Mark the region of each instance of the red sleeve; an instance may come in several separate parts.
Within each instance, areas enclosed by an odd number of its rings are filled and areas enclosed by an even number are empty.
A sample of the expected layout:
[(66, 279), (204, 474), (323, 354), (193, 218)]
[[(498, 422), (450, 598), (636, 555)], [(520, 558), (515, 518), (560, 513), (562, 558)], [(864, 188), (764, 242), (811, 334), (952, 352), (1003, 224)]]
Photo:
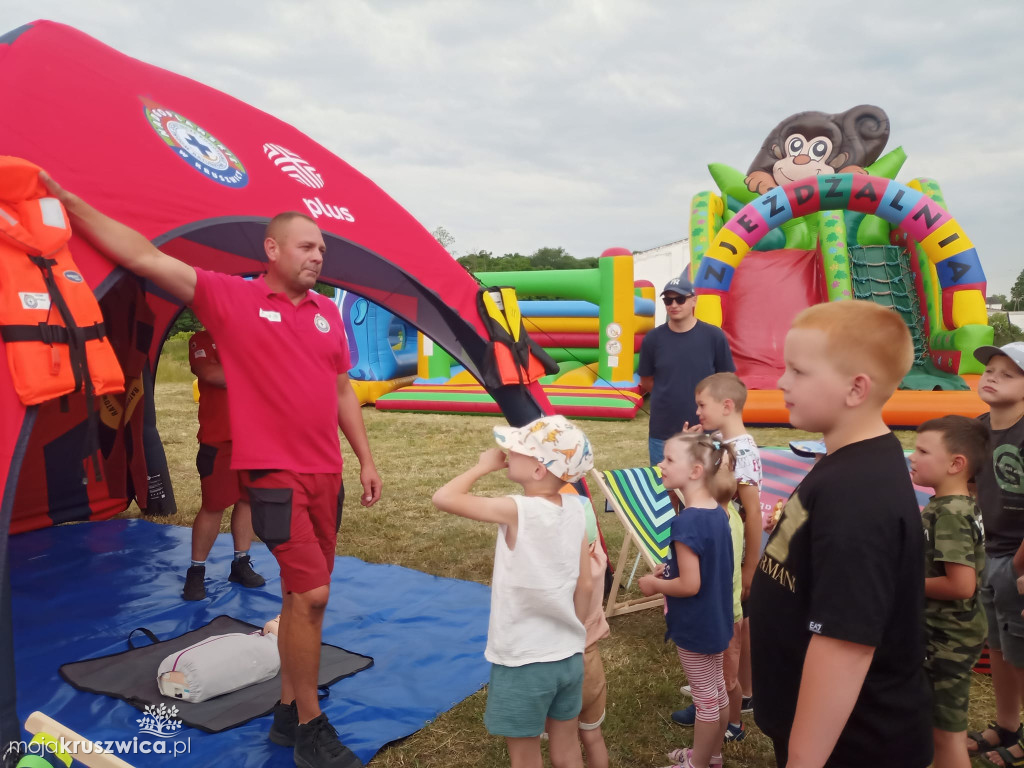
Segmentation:
[(202, 269), (196, 268), (197, 281), (194, 297), (190, 306), (207, 330), (216, 335), (224, 316), (226, 307), (230, 305), (229, 294), (232, 282), (238, 279), (227, 275)]

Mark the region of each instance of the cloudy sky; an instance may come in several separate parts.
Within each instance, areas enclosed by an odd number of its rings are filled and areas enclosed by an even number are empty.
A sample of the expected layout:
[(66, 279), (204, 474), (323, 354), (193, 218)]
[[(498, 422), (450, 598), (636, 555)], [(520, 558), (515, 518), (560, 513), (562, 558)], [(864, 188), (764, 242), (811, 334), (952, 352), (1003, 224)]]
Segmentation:
[(1006, 293), (1023, 267), (1020, 180), (1024, 175), (1024, 3), (1014, 0), (897, 0), (849, 2), (645, 2), (641, 0), (279, 0), (144, 2), (104, 0), (5, 0), (0, 6), (0, 31), (43, 17), (75, 26), (123, 52), (221, 89), (298, 127), (378, 183), (430, 230), (443, 225), (455, 238), (456, 251), (531, 252), (542, 246), (561, 246), (577, 257), (592, 256), (613, 245), (643, 250), (687, 237), (689, 201), (696, 192), (715, 188), (705, 166), (720, 161), (745, 171), (769, 131), (782, 118), (805, 109), (838, 112), (864, 102), (885, 108), (892, 124), (888, 150), (901, 144), (910, 157), (898, 180), (927, 175), (939, 182), (951, 211), (978, 248), (993, 293)]

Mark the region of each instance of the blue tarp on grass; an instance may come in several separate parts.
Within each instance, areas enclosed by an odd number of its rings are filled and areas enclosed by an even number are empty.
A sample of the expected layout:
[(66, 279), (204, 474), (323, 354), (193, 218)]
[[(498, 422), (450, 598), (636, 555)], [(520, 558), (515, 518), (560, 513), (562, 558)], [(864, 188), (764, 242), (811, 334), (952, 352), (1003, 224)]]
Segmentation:
[[(222, 533), (207, 564), (207, 600), (187, 603), (181, 599), (184, 574), (190, 559), (190, 529), (138, 520), (116, 520), (43, 529), (10, 538), (10, 554), (18, 708), (21, 721), (37, 709), (92, 740), (151, 739), (139, 730), (140, 711), (120, 700), (77, 691), (59, 677), (59, 665), (127, 650), (126, 637), (135, 627), (149, 627), (161, 640), (180, 635), (224, 614), (259, 625), (280, 612), (280, 584), (275, 560), (260, 543), (253, 546), (253, 564), (267, 579), (267, 586), (254, 590), (227, 583), (231, 551), (230, 536)], [(374, 666), (333, 685), (322, 706), (342, 739), (365, 763), (387, 743), (410, 735), (487, 683), (490, 665), (483, 659), (489, 608), (489, 588), (476, 583), (440, 578), (398, 566), (367, 564), (353, 557), (337, 558), (323, 632), (324, 641), (374, 658)], [(185, 727), (168, 741), (167, 755), (122, 754), (131, 765), (228, 765), (250, 768), (293, 765), (291, 751), (268, 742), (269, 716), (216, 735)], [(189, 748), (187, 754), (172, 758), (174, 740)]]

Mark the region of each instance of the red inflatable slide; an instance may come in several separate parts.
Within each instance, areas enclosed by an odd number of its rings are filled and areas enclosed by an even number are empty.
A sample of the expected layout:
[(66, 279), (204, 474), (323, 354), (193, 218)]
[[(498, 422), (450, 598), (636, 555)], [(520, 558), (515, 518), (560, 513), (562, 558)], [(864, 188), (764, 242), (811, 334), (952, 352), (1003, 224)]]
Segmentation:
[(795, 315), (807, 307), (827, 301), (820, 255), (816, 250), (783, 249), (772, 251), (751, 251), (734, 275), (730, 291), (730, 307), (723, 320), (723, 329), (727, 336), (738, 374), (751, 390), (773, 390), (784, 369), (783, 346), (785, 336)]

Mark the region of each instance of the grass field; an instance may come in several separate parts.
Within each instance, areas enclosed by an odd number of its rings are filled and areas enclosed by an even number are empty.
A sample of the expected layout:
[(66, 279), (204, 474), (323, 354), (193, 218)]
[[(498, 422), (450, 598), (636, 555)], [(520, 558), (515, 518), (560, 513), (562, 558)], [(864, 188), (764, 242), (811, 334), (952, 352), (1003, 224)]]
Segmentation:
[[(493, 444), (490, 428), (504, 421), (489, 417), (400, 414), (365, 408), (362, 412), (384, 486), (383, 499), (369, 510), (350, 502), (346, 507), (337, 552), (372, 562), (396, 564), (443, 576), (490, 583), (495, 528), (438, 512), (430, 503), (432, 491), (474, 462), (479, 452)], [(608, 681), (608, 714), (603, 728), (613, 766), (664, 766), (664, 753), (670, 748), (689, 745), (692, 731), (673, 725), (668, 714), (683, 705), (678, 689), (684, 680), (673, 646), (663, 642), (664, 620), (659, 611), (650, 610), (611, 619), (611, 636), (600, 644)], [(199, 487), (195, 469), (196, 412), (183, 337), (165, 343), (156, 385), (158, 425), (166, 451), (179, 512), (156, 522), (189, 526), (199, 506)], [(382, 751), (370, 764), (376, 767), (465, 768), (508, 764), (503, 742), (486, 734), (482, 721), (486, 693), (480, 692), (454, 707), (418, 733)], [(602, 468), (636, 466), (647, 459), (647, 422), (644, 415), (632, 422), (583, 422)], [(747, 717), (748, 737), (742, 742), (725, 746), (726, 763), (737, 768), (765, 768), (775, 764), (770, 743)], [(980, 728), (994, 712), (989, 678), (975, 676), (970, 726)], [(751, 429), (759, 445), (781, 445), (806, 434), (786, 429)], [(598, 514), (614, 562), (624, 532), (613, 515)], [(478, 484), (478, 491), (497, 495), (512, 489), (507, 480), (495, 474)], [(358, 464), (353, 460), (345, 467), (345, 481), (350, 489), (358, 488)], [(268, 571), (277, 566), (265, 552), (258, 554), (257, 568)], [(899, 433), (905, 446), (912, 446), (912, 433)], [(595, 493), (595, 509), (602, 510), (604, 499)], [(124, 516), (138, 516), (134, 505)], [(221, 530), (228, 531), (226, 515)], [(347, 460), (352, 456), (343, 442)]]

